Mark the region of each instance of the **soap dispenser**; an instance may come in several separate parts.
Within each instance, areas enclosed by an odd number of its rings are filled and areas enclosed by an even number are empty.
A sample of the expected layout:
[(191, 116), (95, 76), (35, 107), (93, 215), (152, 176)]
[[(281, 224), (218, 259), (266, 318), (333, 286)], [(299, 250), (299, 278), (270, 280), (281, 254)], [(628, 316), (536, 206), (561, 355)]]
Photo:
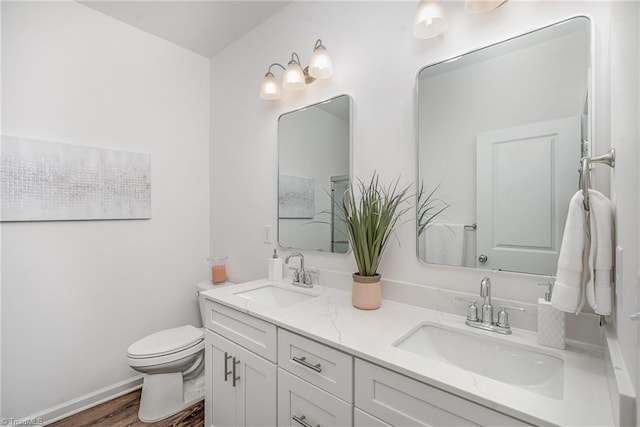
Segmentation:
[(282, 280), (283, 272), (283, 268), (282, 259), (278, 257), (277, 251), (278, 250), (274, 249), (272, 257), (268, 261), (268, 281), (279, 282)]
[(548, 286), (548, 290), (543, 297), (538, 299), (537, 321), (537, 340), (538, 344), (559, 349), (565, 349), (565, 313), (555, 308), (551, 305), (551, 298), (553, 287), (553, 282), (537, 284), (540, 286)]

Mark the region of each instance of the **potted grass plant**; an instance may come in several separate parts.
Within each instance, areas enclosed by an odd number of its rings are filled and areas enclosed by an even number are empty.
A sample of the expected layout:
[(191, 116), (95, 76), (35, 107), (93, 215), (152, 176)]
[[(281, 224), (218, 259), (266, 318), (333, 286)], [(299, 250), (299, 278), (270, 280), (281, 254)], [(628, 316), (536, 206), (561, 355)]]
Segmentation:
[[(412, 207), (408, 200), (414, 196), (409, 193), (410, 185), (399, 187), (399, 178), (386, 187), (380, 184), (378, 175), (374, 172), (368, 184), (359, 179), (356, 185), (350, 185), (341, 201), (336, 202), (337, 213), (346, 224), (348, 239), (352, 249), (358, 270), (353, 276), (352, 301), (353, 306), (360, 309), (374, 310), (380, 307), (382, 299), (380, 282), (381, 276), (378, 272), (378, 268), (391, 237), (401, 223), (401, 219)], [(425, 197), (422, 184), (417, 195), (418, 230), (421, 234), (432, 220), (449, 206), (438, 206), (434, 197), (437, 187)]]
[(411, 207), (407, 202), (410, 197), (409, 186), (399, 188), (399, 180), (395, 180), (387, 187), (380, 184), (378, 176), (375, 172), (368, 183), (359, 180), (357, 184), (349, 186), (342, 201), (337, 203), (338, 214), (345, 221), (349, 240), (355, 259), (358, 270), (353, 276), (352, 303), (356, 308), (365, 309), (376, 309), (380, 307), (382, 298), (380, 282), (381, 277), (378, 271), (379, 264), (391, 237), (400, 223), (400, 219)]

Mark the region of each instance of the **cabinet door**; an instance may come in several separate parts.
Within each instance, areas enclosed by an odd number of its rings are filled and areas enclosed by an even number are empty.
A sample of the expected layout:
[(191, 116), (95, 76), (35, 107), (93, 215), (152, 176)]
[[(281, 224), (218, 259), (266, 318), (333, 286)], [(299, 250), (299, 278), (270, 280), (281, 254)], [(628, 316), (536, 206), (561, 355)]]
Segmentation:
[(278, 368), (278, 412), (279, 426), (312, 427), (347, 426), (352, 426), (352, 406), (332, 395), (280, 368)]
[(210, 331), (206, 331), (206, 381), (205, 418), (206, 426), (224, 427), (229, 426), (260, 426), (276, 424), (276, 365), (258, 356), (230, 341)]
[(237, 425), (236, 402), (238, 399), (237, 395), (238, 389), (232, 386), (228, 372), (232, 371), (231, 366), (233, 349), (232, 344), (219, 336), (209, 331), (205, 331), (205, 338), (206, 343), (205, 352), (206, 391), (205, 400), (205, 422), (206, 426), (233, 426)]
[(276, 365), (245, 349), (236, 345), (237, 349), (233, 351), (235, 359), (238, 363), (236, 367), (236, 387), (238, 391), (238, 419), (237, 426), (276, 426), (276, 382), (277, 370)]

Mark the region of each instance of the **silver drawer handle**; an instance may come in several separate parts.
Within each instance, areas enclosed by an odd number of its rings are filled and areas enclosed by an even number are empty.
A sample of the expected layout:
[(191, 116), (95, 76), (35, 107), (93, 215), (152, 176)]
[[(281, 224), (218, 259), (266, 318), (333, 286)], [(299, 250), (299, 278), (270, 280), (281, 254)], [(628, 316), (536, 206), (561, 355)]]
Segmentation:
[(292, 360), (304, 366), (317, 372), (321, 372), (322, 371), (320, 362), (314, 365), (306, 361), (306, 357), (304, 356), (300, 358), (293, 356)]
[[(305, 427), (313, 427), (313, 426), (305, 421), (306, 416), (304, 415), (303, 414), (300, 418), (294, 415), (293, 414), (292, 419), (301, 425)], [(315, 427), (321, 427), (318, 423)]]
[(232, 383), (233, 387), (236, 387), (238, 379), (239, 380), (240, 380), (240, 376), (237, 376), (236, 373), (236, 366), (241, 363), (241, 362), (234, 357), (233, 358), (232, 375), (233, 375), (232, 379)]
[(233, 357), (226, 352), (224, 354), (225, 359), (224, 362), (224, 380), (225, 382), (228, 381), (228, 376), (232, 374), (232, 371), (228, 371), (228, 361)]

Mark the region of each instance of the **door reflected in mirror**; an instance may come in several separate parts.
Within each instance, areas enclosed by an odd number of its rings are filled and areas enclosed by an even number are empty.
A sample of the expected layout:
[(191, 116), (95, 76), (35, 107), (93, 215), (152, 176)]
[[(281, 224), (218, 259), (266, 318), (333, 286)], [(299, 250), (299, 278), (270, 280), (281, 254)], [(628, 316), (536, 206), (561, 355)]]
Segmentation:
[(588, 150), (590, 127), (590, 20), (584, 17), (577, 17), (541, 29), (422, 69), (417, 76), (418, 159), (418, 180), (428, 189), (438, 186), (437, 197), (449, 206), (423, 233), (417, 233), (417, 252), (419, 260), (428, 263), (549, 275), (554, 276), (570, 198), (578, 189), (578, 168), (580, 159)]
[(278, 242), (282, 247), (337, 253), (347, 253), (349, 249), (345, 224), (338, 216), (334, 206), (341, 201), (349, 184), (350, 169), (351, 121), (351, 98), (345, 94), (323, 102), (284, 114), (278, 120)]

